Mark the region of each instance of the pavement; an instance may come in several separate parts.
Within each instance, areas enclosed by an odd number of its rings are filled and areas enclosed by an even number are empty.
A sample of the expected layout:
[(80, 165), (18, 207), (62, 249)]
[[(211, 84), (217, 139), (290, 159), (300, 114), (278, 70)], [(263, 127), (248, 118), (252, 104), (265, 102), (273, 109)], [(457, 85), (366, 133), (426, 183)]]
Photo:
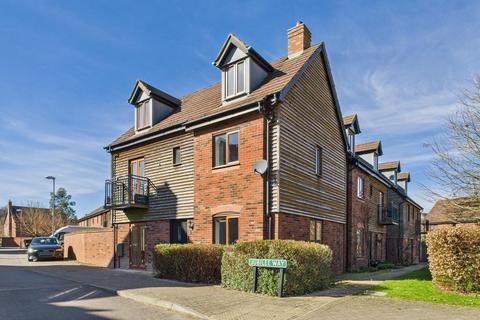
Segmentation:
[[(388, 315), (390, 319), (420, 319), (424, 320), (455, 319), (480, 319), (480, 309), (403, 301), (380, 297), (362, 296), (351, 296), (366, 291), (384, 280), (399, 276), (424, 267), (424, 265), (418, 265), (405, 268), (366, 274), (352, 274), (342, 275), (339, 279), (338, 285), (330, 289), (299, 297), (288, 297), (280, 298), (225, 289), (218, 286), (191, 284), (153, 278), (151, 273), (108, 269), (84, 266), (72, 261), (27, 263), (24, 256), (17, 254), (15, 258), (4, 261), (16, 269), (25, 269), (32, 273), (64, 280), (72, 284), (98, 291), (115, 296), (139, 305), (161, 307), (157, 310), (165, 310), (179, 316), (192, 317), (204, 319), (274, 319), (278, 320), (289, 319), (354, 319), (363, 320), (375, 318), (382, 318)], [(2, 259), (0, 254), (0, 268), (2, 268)]]

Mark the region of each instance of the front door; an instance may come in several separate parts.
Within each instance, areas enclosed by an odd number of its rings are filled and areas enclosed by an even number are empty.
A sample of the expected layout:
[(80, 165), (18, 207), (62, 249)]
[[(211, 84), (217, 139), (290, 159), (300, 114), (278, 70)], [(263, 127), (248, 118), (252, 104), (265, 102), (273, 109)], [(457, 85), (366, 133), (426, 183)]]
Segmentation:
[(132, 225), (130, 232), (130, 268), (146, 268), (146, 225)]
[(135, 199), (135, 195), (137, 194), (141, 195), (145, 195), (145, 184), (142, 178), (144, 177), (144, 165), (145, 163), (143, 158), (132, 160), (130, 162), (130, 168), (131, 182), (130, 182), (132, 187), (131, 192), (132, 190), (132, 198)]

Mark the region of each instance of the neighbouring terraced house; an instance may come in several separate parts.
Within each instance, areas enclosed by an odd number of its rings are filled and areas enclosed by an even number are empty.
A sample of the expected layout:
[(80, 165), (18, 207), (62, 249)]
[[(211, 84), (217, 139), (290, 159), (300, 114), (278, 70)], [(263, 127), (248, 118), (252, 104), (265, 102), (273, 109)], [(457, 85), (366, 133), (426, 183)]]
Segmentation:
[[(306, 25), (299, 21), (287, 34), (288, 51), (285, 57), (268, 63), (254, 48), (230, 33), (213, 62), (217, 69), (220, 82), (182, 97), (175, 97), (143, 81), (137, 81), (128, 101), (132, 106), (132, 127), (106, 147), (111, 156), (111, 177), (105, 183), (105, 208), (110, 209), (115, 251), (114, 266), (122, 268), (150, 268), (154, 245), (163, 242), (179, 243), (192, 242), (230, 244), (244, 240), (267, 239), (290, 239), (312, 241), (326, 244), (333, 249), (333, 270), (338, 273), (367, 264), (372, 260), (387, 260), (388, 228), (399, 226), (398, 208), (410, 204), (420, 209), (406, 194), (397, 181), (391, 181), (378, 166), (377, 158), (381, 153), (380, 143), (373, 152), (354, 147), (355, 135), (359, 133), (358, 118), (347, 124), (341, 115), (324, 43), (311, 45), (311, 35)], [(356, 202), (368, 200), (369, 209), (359, 214), (351, 212), (363, 206)], [(390, 202), (390, 192), (397, 194), (400, 202)]]

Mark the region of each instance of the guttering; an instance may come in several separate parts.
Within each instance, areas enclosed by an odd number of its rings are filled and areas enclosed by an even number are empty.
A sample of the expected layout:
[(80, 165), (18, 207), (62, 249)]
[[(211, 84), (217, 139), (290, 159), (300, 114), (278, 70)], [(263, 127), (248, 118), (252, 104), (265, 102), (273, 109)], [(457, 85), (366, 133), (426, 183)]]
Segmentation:
[(174, 127), (169, 130), (166, 130), (158, 132), (154, 134), (146, 135), (145, 137), (138, 139), (133, 140), (133, 141), (122, 144), (116, 146), (112, 146), (110, 145), (104, 148), (107, 152), (112, 153), (112, 152), (127, 148), (147, 141), (165, 136), (171, 134), (183, 131), (185, 130), (185, 126), (183, 125), (178, 126), (180, 127)]
[(186, 123), (185, 127), (185, 131), (190, 131), (207, 126), (220, 122), (233, 118), (260, 110), (258, 104), (260, 102), (255, 102), (253, 107), (249, 103), (250, 108), (236, 112), (224, 115), (219, 117), (219, 114), (212, 116), (192, 121)]

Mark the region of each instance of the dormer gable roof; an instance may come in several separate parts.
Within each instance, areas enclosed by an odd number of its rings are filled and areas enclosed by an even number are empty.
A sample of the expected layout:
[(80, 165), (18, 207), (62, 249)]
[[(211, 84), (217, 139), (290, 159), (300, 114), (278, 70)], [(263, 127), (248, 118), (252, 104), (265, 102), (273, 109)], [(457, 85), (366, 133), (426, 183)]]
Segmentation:
[(157, 100), (173, 107), (177, 107), (180, 106), (181, 102), (180, 100), (172, 96), (165, 92), (160, 90), (145, 82), (141, 80), (137, 80), (133, 89), (128, 99), (128, 102), (133, 105), (136, 105), (139, 101), (145, 100), (145, 96), (149, 98), (154, 98)]
[(343, 119), (343, 123), (345, 128), (352, 128), (355, 134), (357, 134), (361, 133), (357, 114), (351, 114), (353, 115), (344, 116)]
[(357, 154), (361, 154), (375, 152), (380, 156), (383, 155), (382, 145), (380, 139), (375, 141), (359, 144), (358, 143), (355, 147), (355, 153)]
[(267, 72), (272, 72), (274, 69), (269, 62), (264, 59), (254, 48), (248, 45), (233, 34), (230, 33), (225, 41), (213, 63), (217, 68), (223, 68), (226, 58), (234, 48), (238, 48), (241, 51), (247, 56), (249, 56), (260, 66)]
[(410, 173), (408, 172), (400, 172), (397, 177), (398, 182), (399, 181), (403, 181), (410, 182)]
[(381, 171), (386, 171), (395, 170), (398, 172), (402, 171), (401, 170), (400, 161), (389, 161), (391, 162), (387, 162), (379, 163), (378, 169)]

